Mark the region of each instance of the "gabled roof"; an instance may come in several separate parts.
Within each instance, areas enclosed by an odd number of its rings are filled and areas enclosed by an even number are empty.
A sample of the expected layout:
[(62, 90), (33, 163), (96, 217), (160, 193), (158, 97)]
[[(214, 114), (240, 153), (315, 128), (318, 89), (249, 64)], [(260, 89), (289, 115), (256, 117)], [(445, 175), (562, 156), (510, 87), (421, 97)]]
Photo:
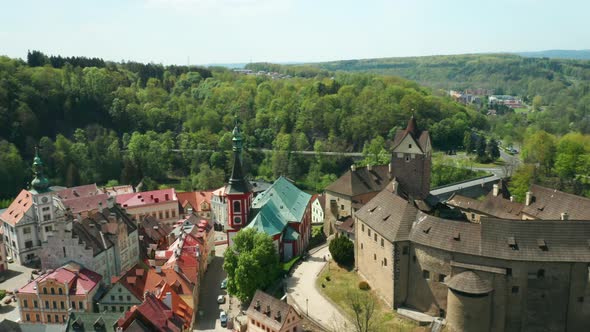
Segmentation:
[(188, 329), (192, 320), (193, 311), (191, 307), (178, 295), (170, 285), (166, 284), (159, 290), (157, 297), (166, 304), (165, 300), (169, 292), (170, 294), (171, 310), (179, 317), (184, 320), (184, 324), (185, 329)]
[(69, 208), (71, 213), (75, 214), (97, 210), (107, 206), (108, 195), (103, 193), (104, 194), (99, 194), (74, 198), (66, 199), (61, 199), (61, 200), (65, 207)]
[(144, 302), (138, 306), (133, 306), (130, 311), (126, 312), (124, 316), (118, 320), (117, 325), (125, 331), (135, 320), (139, 320), (152, 331), (173, 332), (179, 332), (183, 330), (184, 320), (180, 318), (177, 314), (153, 294), (146, 294)]
[(176, 191), (172, 188), (168, 188), (170, 189), (165, 189), (143, 192), (123, 194), (116, 196), (116, 202), (125, 208), (128, 207), (133, 207), (153, 204), (166, 202), (171, 201), (177, 201)]
[[(86, 331), (91, 332), (98, 331), (109, 331), (117, 321), (124, 314), (119, 312), (104, 312), (100, 313), (71, 311), (67, 322), (65, 332), (81, 332)], [(100, 326), (104, 326), (105, 330), (102, 330)]]
[(208, 207), (207, 209), (210, 210), (211, 208), (211, 200), (213, 191), (198, 191), (194, 192), (178, 192), (177, 194), (178, 200), (184, 209), (189, 203), (192, 207), (193, 211), (200, 212), (202, 211), (202, 203), (207, 203)]
[(178, 294), (192, 296), (192, 291), (193, 287), (188, 280), (187, 280), (173, 269), (161, 268), (161, 272), (157, 272), (153, 268), (145, 270), (138, 265), (136, 265), (120, 277), (116, 278), (116, 282), (125, 287), (139, 299), (143, 299), (145, 292), (154, 292), (166, 284), (171, 285)]
[(404, 139), (406, 136), (410, 135), (414, 141), (418, 144), (418, 146), (423, 153), (425, 153), (431, 150), (430, 141), (430, 137), (428, 131), (421, 131), (418, 127), (415, 119), (413, 115), (412, 115), (405, 130), (398, 130), (395, 135), (393, 143), (393, 150), (395, 150)]
[(348, 216), (342, 223), (335, 225), (336, 229), (343, 231), (347, 233), (354, 234), (354, 219), (352, 216)]
[(458, 208), (462, 210), (477, 212), (489, 216), (506, 219), (512, 219), (521, 220), (521, 212), (524, 206), (523, 204), (511, 201), (505, 198), (502, 195), (494, 196), (491, 191), (482, 201), (477, 200), (454, 193), (446, 202), (447, 205)]
[(281, 176), (273, 183), (271, 187), (264, 192), (258, 195), (254, 200), (252, 204), (252, 209), (260, 209), (269, 202), (272, 201), (275, 206), (275, 213), (277, 210), (285, 224), (288, 222), (301, 222), (304, 216), (306, 209), (311, 198), (311, 195), (301, 190), (283, 176)]
[(62, 284), (69, 283), (69, 295), (84, 295), (90, 292), (99, 284), (102, 279), (102, 276), (75, 263), (71, 262), (55, 270), (39, 276), (34, 280), (19, 289), (19, 293), (35, 293), (38, 291), (34, 288), (36, 284), (50, 279)]
[(140, 231), (144, 237), (147, 236), (151, 241), (149, 242), (155, 243), (159, 242), (162, 238), (166, 238), (173, 228), (169, 225), (164, 223), (160, 223), (156, 218), (150, 215), (148, 215), (140, 219)]
[(20, 222), (25, 214), (27, 213), (33, 204), (32, 195), (33, 194), (26, 190), (22, 190), (19, 194), (13, 201), (7, 209), (0, 215), (0, 219), (5, 222), (13, 226), (14, 226)]
[(67, 188), (61, 190), (56, 192), (59, 197), (63, 200), (76, 199), (82, 197), (94, 196), (95, 195), (100, 194), (100, 192), (95, 184), (90, 184), (88, 185), (84, 185), (75, 187)]
[(379, 165), (375, 166), (371, 166), (370, 172), (367, 167), (360, 167), (353, 171), (349, 170), (325, 189), (327, 191), (333, 192), (348, 196), (355, 196), (368, 193), (381, 191), (392, 179), (392, 176), (389, 172), (389, 165)]
[(491, 218), (482, 218), (480, 224), (442, 219), (419, 212), (410, 233), (410, 240), (418, 244), (458, 253), (499, 259), (523, 261), (560, 262), (590, 262), (590, 228), (587, 221), (562, 221), (558, 220), (548, 221), (532, 221), (510, 220)]
[[(288, 314), (293, 310), (290, 305), (285, 302), (279, 300), (260, 290), (257, 290), (246, 312), (247, 316), (260, 322), (269, 327), (275, 331), (279, 331), (285, 324)], [(296, 316), (301, 317), (295, 312)], [(270, 309), (270, 311), (266, 310)]]
[(289, 220), (285, 220), (279, 209), (273, 200), (270, 200), (260, 208), (255, 216), (252, 220), (245, 228), (254, 228), (259, 232), (263, 232), (271, 236), (281, 233), (287, 224)]
[(545, 220), (550, 219), (558, 220), (563, 212), (567, 213), (570, 220), (590, 220), (590, 199), (583, 197), (544, 187), (537, 185), (532, 185), (530, 189), (532, 193), (533, 197), (532, 203), (528, 206), (524, 206), (522, 212), (532, 216), (536, 218)]
[(400, 241), (407, 240), (410, 230), (412, 224), (418, 211), (411, 202), (390, 191), (388, 186), (355, 213), (355, 216), (389, 241)]

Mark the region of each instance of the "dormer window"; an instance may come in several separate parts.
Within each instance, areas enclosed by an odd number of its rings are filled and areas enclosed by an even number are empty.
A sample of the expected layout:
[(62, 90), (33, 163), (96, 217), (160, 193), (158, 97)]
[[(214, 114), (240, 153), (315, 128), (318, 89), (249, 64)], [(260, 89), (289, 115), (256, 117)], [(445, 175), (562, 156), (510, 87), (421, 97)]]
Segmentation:
[(412, 144), (409, 144), (408, 147), (409, 148), (411, 149), (412, 148)]

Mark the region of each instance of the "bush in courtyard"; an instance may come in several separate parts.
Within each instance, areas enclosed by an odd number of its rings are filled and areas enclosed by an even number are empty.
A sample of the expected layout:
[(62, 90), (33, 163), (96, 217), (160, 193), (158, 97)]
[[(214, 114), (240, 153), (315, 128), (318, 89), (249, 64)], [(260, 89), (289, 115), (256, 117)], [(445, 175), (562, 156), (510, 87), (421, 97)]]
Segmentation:
[(354, 262), (354, 244), (347, 238), (343, 236), (339, 236), (330, 242), (329, 246), (329, 250), (332, 256), (337, 263), (343, 265), (351, 266)]
[(365, 281), (360, 281), (358, 285), (359, 289), (362, 290), (370, 290), (370, 288), (369, 284)]

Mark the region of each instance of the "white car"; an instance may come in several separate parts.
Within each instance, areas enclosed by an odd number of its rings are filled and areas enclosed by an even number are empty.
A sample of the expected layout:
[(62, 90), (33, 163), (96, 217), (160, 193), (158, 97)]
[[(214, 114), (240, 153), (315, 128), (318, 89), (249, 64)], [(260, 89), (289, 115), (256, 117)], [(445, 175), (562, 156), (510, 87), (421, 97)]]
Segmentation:
[(227, 315), (225, 311), (221, 311), (220, 314), (220, 322), (222, 327), (226, 327), (227, 326), (227, 322), (228, 320)]
[(217, 298), (217, 303), (220, 304), (224, 304), (226, 300), (224, 295), (219, 295)]

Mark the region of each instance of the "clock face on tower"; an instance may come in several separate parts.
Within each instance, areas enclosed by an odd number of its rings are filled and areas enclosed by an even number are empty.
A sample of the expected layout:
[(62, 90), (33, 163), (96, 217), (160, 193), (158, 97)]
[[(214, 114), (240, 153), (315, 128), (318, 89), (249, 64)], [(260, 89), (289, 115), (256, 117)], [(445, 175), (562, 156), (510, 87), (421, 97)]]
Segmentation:
[(41, 203), (47, 203), (48, 202), (48, 198), (46, 197), (42, 197), (41, 201), (43, 202)]

